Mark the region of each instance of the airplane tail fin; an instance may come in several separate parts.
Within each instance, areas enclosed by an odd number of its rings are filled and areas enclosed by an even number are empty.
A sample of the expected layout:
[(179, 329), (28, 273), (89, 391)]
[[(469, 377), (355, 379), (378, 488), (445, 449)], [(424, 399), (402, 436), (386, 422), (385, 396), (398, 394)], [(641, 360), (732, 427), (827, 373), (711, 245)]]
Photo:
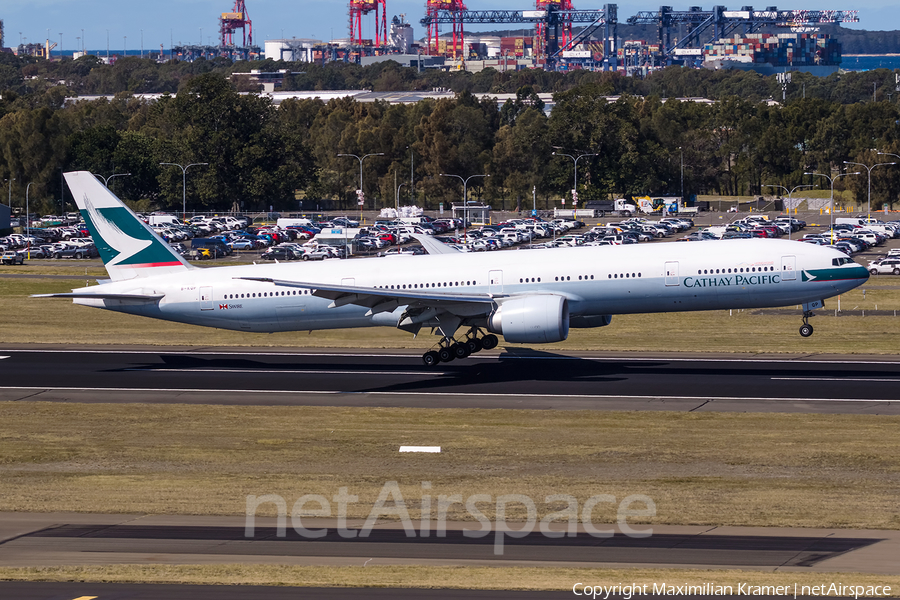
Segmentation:
[(175, 252), (172, 247), (143, 222), (119, 199), (89, 171), (64, 173), (65, 179), (110, 276), (111, 280), (122, 280), (183, 271), (194, 268)]

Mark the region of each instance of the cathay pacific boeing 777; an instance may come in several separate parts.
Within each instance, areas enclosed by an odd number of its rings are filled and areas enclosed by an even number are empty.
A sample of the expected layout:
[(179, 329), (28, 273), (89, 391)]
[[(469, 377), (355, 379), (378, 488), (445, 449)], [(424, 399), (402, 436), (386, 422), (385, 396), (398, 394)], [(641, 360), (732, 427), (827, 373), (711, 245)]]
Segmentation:
[(605, 327), (616, 314), (773, 307), (803, 305), (801, 336), (813, 334), (807, 318), (829, 298), (853, 289), (867, 280), (869, 272), (837, 250), (788, 240), (755, 239), (479, 253), (462, 253), (429, 239), (429, 255), (372, 259), (198, 268), (189, 264), (89, 172), (72, 172), (64, 175), (111, 278), (104, 283), (44, 297), (70, 297), (77, 304), (154, 318), (239, 331), (264, 332), (388, 326), (415, 333), (426, 327), (442, 337), (435, 350), (424, 353), (423, 360), (429, 366), (498, 345), (497, 333), (510, 343), (543, 344), (566, 340), (570, 328)]

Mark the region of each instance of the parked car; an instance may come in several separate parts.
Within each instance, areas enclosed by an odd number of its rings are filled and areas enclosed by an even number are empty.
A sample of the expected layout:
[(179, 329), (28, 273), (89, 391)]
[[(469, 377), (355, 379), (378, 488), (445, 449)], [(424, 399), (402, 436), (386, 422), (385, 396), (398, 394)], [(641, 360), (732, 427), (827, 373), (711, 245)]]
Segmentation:
[(295, 252), (288, 248), (273, 247), (266, 250), (261, 256), (262, 259), (269, 260), (283, 260), (287, 261), (292, 260), (297, 260), (298, 258)]
[(19, 264), (20, 265), (24, 264), (24, 257), (16, 251), (4, 251), (0, 256), (0, 263), (4, 264), (13, 265)]
[(64, 248), (57, 249), (52, 253), (52, 258), (56, 259), (67, 258), (83, 259), (87, 258), (91, 258), (97, 255), (96, 250), (91, 246), (84, 246), (80, 247), (76, 246), (71, 246)]
[(889, 274), (900, 275), (900, 257), (891, 258), (890, 256), (882, 259), (870, 262), (867, 268), (871, 274)]

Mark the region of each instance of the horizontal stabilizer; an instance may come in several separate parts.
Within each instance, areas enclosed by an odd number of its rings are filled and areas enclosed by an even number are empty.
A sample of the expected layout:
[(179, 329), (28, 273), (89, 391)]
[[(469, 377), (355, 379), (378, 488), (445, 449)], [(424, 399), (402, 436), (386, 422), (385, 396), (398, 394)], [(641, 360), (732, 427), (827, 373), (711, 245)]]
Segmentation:
[(456, 254), (461, 252), (459, 250), (441, 242), (428, 235), (418, 234), (412, 234), (412, 237), (418, 241), (425, 249), (429, 255), (442, 254)]
[(61, 293), (32, 295), (33, 298), (62, 298), (85, 299), (100, 299), (123, 300), (132, 300), (150, 302), (154, 302), (163, 298), (166, 294), (144, 294), (88, 293), (72, 292), (70, 293)]

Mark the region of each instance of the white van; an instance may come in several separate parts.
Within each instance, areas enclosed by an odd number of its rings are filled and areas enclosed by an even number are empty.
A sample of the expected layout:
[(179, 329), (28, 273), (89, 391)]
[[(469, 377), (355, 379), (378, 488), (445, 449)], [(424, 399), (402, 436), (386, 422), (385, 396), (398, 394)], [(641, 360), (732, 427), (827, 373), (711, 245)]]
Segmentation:
[(855, 217), (840, 217), (835, 219), (835, 224), (847, 224), (857, 226), (861, 226), (866, 224), (865, 218)]
[(148, 220), (150, 226), (159, 226), (180, 224), (180, 221), (173, 215), (169, 215), (165, 214), (163, 215), (150, 215)]
[(312, 224), (311, 220), (303, 218), (279, 218), (276, 222), (276, 226), (283, 228), (295, 227), (304, 226), (311, 226)]

